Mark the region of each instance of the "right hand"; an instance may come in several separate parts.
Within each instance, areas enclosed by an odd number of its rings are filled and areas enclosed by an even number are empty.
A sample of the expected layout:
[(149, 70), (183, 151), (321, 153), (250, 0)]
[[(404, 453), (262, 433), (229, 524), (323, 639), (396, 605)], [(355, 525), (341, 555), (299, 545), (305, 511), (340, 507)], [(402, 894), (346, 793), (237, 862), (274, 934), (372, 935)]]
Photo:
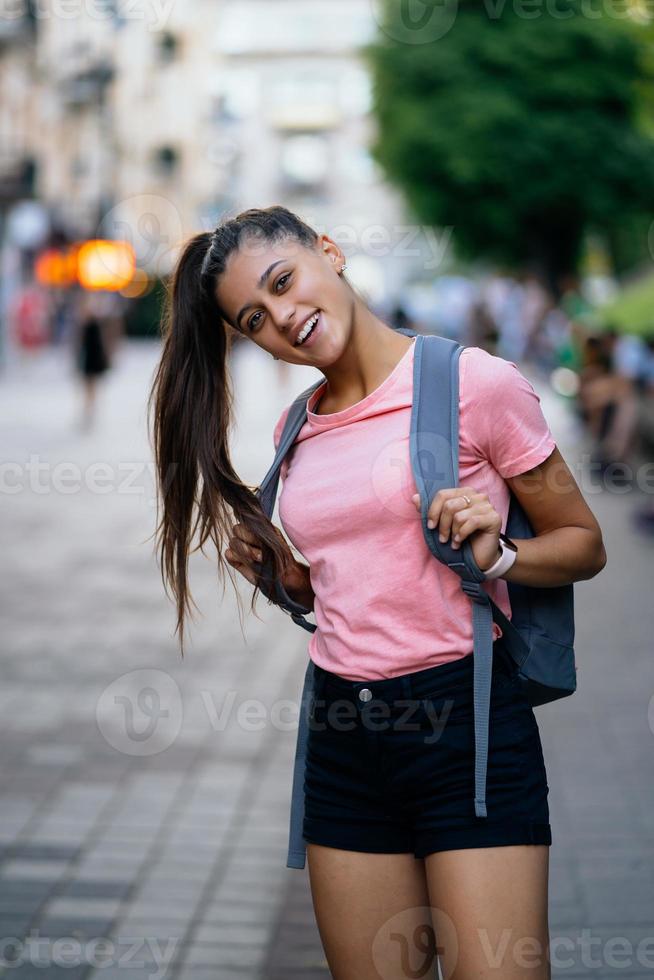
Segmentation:
[[(256, 585), (258, 577), (257, 571), (253, 567), (253, 562), (262, 562), (262, 551), (258, 546), (259, 542), (255, 535), (243, 525), (237, 522), (232, 529), (232, 534), (229, 539), (229, 546), (225, 552), (225, 557), (229, 564), (242, 574), (251, 585)], [(300, 565), (295, 559), (289, 546), (279, 529), (274, 528), (287, 554), (287, 571), (283, 578), (282, 584), (286, 587), (286, 582), (295, 582)]]

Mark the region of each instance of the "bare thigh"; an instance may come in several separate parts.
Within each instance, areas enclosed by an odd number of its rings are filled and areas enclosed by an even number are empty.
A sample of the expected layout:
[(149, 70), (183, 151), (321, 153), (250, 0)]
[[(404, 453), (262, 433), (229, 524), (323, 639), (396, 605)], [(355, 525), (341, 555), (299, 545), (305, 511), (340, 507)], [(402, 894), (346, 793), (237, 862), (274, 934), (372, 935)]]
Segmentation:
[(315, 917), (328, 964), (334, 980), (414, 980), (436, 976), (435, 951), (424, 860), (415, 858), (412, 853), (400, 854), (365, 853), (344, 850), (308, 843), (307, 859)]
[(437, 852), (426, 857), (425, 863), (437, 948), (444, 980), (487, 980), (550, 980), (548, 904), (549, 847), (545, 845), (513, 845)]

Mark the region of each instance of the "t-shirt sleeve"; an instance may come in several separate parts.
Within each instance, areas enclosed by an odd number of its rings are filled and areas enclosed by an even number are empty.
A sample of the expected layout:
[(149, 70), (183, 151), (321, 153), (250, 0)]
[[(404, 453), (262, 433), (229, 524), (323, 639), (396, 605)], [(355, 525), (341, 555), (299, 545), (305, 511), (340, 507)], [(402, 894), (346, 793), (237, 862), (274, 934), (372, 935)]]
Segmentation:
[(543, 414), (539, 395), (514, 363), (477, 347), (467, 349), (462, 355), (461, 383), (468, 411), (468, 435), (474, 449), (484, 458), (488, 460), (504, 480), (524, 473), (541, 463), (550, 456), (556, 445), (548, 423)]

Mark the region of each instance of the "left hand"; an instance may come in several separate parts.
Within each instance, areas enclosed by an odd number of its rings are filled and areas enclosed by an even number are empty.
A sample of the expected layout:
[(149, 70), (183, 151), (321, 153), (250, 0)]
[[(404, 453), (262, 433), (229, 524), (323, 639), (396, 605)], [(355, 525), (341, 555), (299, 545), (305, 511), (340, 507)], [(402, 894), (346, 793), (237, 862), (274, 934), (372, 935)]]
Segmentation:
[[(451, 546), (455, 549), (460, 547), (462, 541), (469, 537), (473, 555), (478, 566), (483, 572), (491, 567), (499, 556), (499, 539), (502, 523), (502, 519), (490, 502), (488, 495), (477, 491), (469, 486), (440, 489), (433, 499), (428, 511), (428, 520), (438, 532), (440, 541), (445, 542), (452, 536)], [(420, 498), (417, 492), (412, 498), (418, 512), (420, 512)]]

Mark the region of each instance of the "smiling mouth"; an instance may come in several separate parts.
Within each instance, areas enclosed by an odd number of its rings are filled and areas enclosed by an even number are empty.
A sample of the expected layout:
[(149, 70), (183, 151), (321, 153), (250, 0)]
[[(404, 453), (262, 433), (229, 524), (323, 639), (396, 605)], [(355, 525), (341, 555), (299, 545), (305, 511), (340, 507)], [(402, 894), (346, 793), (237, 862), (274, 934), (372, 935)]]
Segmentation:
[(299, 347), (310, 337), (318, 322), (321, 313), (317, 311), (306, 321), (299, 334), (294, 344), (295, 347)]

